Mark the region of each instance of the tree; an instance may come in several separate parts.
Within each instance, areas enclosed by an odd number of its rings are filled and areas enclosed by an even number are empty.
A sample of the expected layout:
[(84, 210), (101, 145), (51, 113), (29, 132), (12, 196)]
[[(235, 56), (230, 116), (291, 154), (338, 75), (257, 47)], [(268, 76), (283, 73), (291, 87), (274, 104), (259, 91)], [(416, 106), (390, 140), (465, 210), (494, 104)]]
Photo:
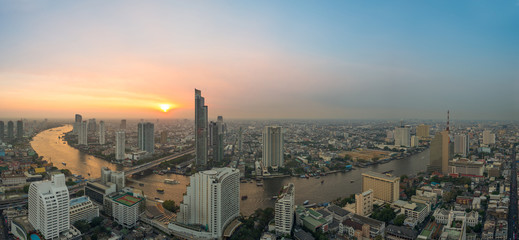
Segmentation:
[(178, 208), (173, 200), (167, 200), (163, 202), (162, 205), (165, 209), (172, 212), (176, 212), (178, 209)]
[(76, 194), (77, 197), (80, 197), (84, 195), (84, 190), (78, 190)]
[(24, 193), (28, 193), (30, 185), (25, 185), (23, 189)]
[(83, 233), (88, 232), (88, 231), (90, 228), (90, 226), (87, 221), (83, 220), (79, 220), (74, 223), (73, 222), (74, 227), (76, 227), (79, 231)]
[(407, 217), (403, 214), (401, 214), (397, 216), (396, 217), (393, 222), (394, 222), (394, 224), (398, 226), (402, 226), (406, 218)]
[(70, 170), (66, 169), (61, 169), (60, 171), (67, 177), (71, 176), (72, 174)]
[(104, 220), (103, 217), (96, 217), (94, 218), (93, 218), (90, 224), (91, 227), (93, 228), (102, 224), (103, 220)]

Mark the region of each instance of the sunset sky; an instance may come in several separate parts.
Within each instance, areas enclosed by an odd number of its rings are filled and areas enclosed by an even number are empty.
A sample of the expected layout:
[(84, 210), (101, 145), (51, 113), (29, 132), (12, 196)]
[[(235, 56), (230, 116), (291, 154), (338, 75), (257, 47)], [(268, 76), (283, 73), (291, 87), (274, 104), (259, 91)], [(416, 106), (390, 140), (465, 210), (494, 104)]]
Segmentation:
[[(430, 1), (203, 1), (56, 1), (0, 0), (0, 118), (54, 118), (71, 117), (77, 112), (88, 118), (194, 118), (194, 88), (200, 89), (209, 107), (210, 119), (222, 114), (226, 119), (239, 118), (254, 119), (258, 118), (399, 119), (442, 119), (449, 108), (454, 119), (519, 119), (519, 1), (495, 1), (485, 0), (463, 1), (440, 0)], [(171, 104), (174, 108), (166, 113), (160, 111), (160, 104)]]

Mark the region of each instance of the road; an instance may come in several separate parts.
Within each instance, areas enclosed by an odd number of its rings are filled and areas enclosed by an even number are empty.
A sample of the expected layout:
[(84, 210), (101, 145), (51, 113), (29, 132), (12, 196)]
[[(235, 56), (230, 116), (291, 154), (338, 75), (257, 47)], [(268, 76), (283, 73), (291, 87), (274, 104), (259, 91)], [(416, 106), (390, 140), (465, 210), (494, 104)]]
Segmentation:
[(125, 175), (128, 176), (145, 170), (159, 165), (164, 162), (172, 160), (176, 158), (184, 156), (190, 154), (192, 154), (196, 151), (193, 149), (194, 150), (190, 150), (175, 154), (165, 157), (134, 167), (129, 170), (125, 171)]
[(517, 162), (516, 155), (516, 144), (513, 148), (511, 171), (510, 195), (510, 203), (508, 217), (508, 239), (517, 239), (517, 217), (518, 212), (517, 189), (517, 167), (516, 160)]

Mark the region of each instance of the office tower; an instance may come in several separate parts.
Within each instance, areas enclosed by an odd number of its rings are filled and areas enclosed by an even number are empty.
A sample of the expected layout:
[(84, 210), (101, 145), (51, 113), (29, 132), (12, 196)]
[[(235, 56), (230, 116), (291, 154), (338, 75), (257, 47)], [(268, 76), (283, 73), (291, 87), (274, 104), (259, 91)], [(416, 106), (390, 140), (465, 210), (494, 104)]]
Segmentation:
[(355, 194), (355, 213), (362, 216), (367, 216), (371, 214), (373, 209), (373, 191), (370, 189), (364, 192)]
[(148, 122), (142, 123), (142, 122), (138, 124), (138, 143), (139, 149), (147, 152), (151, 154), (155, 153), (154, 152), (154, 124), (150, 122)]
[(448, 163), (452, 156), (453, 151), (450, 149), (454, 147), (450, 142), (449, 132), (446, 130), (435, 134), (435, 136), (432, 140), (430, 146), (430, 164), (428, 167), (429, 172), (437, 171), (443, 173), (441, 174), (448, 175)]
[(208, 129), (208, 118), (207, 120), (208, 113), (207, 106), (205, 106), (205, 99), (201, 95), (201, 91), (195, 88), (195, 131), (196, 165), (207, 165), (207, 160), (208, 132), (207, 127)]
[(0, 121), (0, 142), (4, 141), (5, 132), (4, 127), (4, 122), (2, 121)]
[(422, 125), (418, 125), (416, 131), (416, 135), (421, 139), (428, 138), (430, 135), (430, 127), (428, 125), (420, 124)]
[(380, 200), (391, 203), (399, 199), (399, 189), (400, 177), (394, 177), (387, 175), (370, 171), (366, 173), (362, 173), (362, 192), (365, 192), (371, 189), (373, 192), (373, 197)]
[(288, 185), (284, 186), (276, 201), (275, 206), (275, 233), (282, 235), (290, 235), (293, 223), (294, 215), (294, 210), (295, 188), (293, 183), (289, 183)]
[[(187, 191), (183, 198), (177, 218), (178, 224), (170, 223), (169, 228), (175, 233), (187, 233), (195, 238), (199, 238), (203, 236), (207, 238), (221, 238), (226, 225), (239, 216), (240, 210), (240, 201), (239, 197), (240, 191), (240, 181), (239, 183), (240, 174), (238, 169), (230, 168), (213, 168), (212, 170), (202, 171), (197, 173), (190, 177), (190, 183), (187, 188)], [(183, 227), (179, 224), (185, 224), (204, 226), (204, 230), (192, 230)]]
[(223, 161), (224, 151), (224, 127), (223, 118), (219, 115), (217, 122), (213, 122), (211, 121), (209, 125), (209, 144), (211, 147), (213, 151), (213, 161), (218, 162), (219, 162)]
[(79, 135), (77, 134), (79, 134), (79, 130), (82, 122), (82, 116), (80, 114), (76, 114), (75, 117), (75, 121), (73, 127), (73, 134)]
[(12, 141), (14, 138), (14, 125), (13, 121), (8, 121), (7, 128), (7, 139)]
[(99, 144), (104, 145), (106, 142), (106, 135), (105, 137), (106, 131), (104, 121), (100, 121), (99, 126)]
[(83, 121), (80, 126), (78, 138), (78, 144), (81, 145), (87, 145), (88, 143), (88, 126), (86, 121)]
[(283, 150), (284, 146), (283, 131), (282, 127), (278, 126), (266, 126), (264, 129), (262, 139), (263, 137), (263, 167), (266, 168), (274, 166), (280, 167), (284, 167), (284, 154)]
[(164, 131), (161, 132), (160, 139), (160, 143), (162, 144), (166, 144), (167, 142), (167, 138), (168, 132), (164, 130)]
[(411, 137), (411, 147), (418, 147), (419, 145), (419, 138), (417, 136), (413, 135)]
[(141, 204), (145, 204), (142, 196), (135, 194), (131, 192), (123, 192), (105, 197), (106, 201), (106, 205), (109, 209), (109, 215), (113, 217), (114, 221), (126, 228), (132, 228), (136, 226), (138, 220), (141, 213), (140, 209), (142, 209)]
[(70, 200), (70, 224), (73, 224), (72, 225), (76, 222), (80, 220), (84, 220), (88, 222), (89, 222), (94, 218), (99, 216), (99, 208), (95, 205), (93, 203), (88, 196), (83, 196), (81, 197), (75, 198)]
[(242, 127), (239, 128), (238, 141), (238, 147), (239, 155), (241, 158), (242, 154), (242, 140), (243, 142), (242, 137)]
[(458, 154), (462, 156), (462, 157), (466, 157), (469, 152), (469, 140), (468, 135), (463, 134), (459, 134), (455, 136), (454, 143), (454, 154)]
[(97, 129), (96, 119), (94, 117), (93, 119), (89, 119), (88, 122), (88, 128), (89, 132), (95, 133)]
[(19, 139), (23, 138), (23, 122), (22, 120), (18, 120), (16, 125), (17, 131), (16, 137)]
[(410, 147), (410, 129), (409, 127), (401, 126), (402, 127), (397, 127), (394, 132), (395, 146), (399, 146)]
[(126, 119), (122, 119), (120, 124), (120, 128), (121, 130), (125, 130), (126, 128)]
[(65, 183), (65, 178), (64, 174), (52, 175), (51, 181), (43, 181), (30, 183), (28, 197), (28, 217), (29, 221), (36, 230), (39, 230), (45, 239), (57, 239), (62, 231), (63, 232), (68, 231), (70, 227), (70, 219), (69, 192)]
[(102, 167), (101, 170), (101, 183), (105, 185), (107, 185), (108, 182), (111, 182), (111, 176), (112, 172), (109, 168), (105, 167)]
[(116, 160), (124, 160), (125, 158), (125, 132), (123, 131), (119, 131), (117, 132), (116, 133), (116, 157), (115, 155)]
[(483, 144), (487, 145), (494, 144), (495, 144), (495, 134), (492, 134), (490, 130), (484, 130), (483, 133)]
[(115, 184), (116, 184), (116, 189), (117, 191), (121, 191), (125, 186), (125, 176), (124, 171), (115, 171), (111, 173), (111, 181), (109, 181)]

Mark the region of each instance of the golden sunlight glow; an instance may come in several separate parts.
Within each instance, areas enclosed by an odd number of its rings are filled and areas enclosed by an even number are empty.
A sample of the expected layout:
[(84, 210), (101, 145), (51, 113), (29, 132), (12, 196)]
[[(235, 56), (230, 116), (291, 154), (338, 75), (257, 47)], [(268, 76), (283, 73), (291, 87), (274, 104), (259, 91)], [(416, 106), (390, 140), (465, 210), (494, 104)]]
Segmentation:
[(171, 107), (171, 105), (169, 104), (160, 104), (160, 108), (161, 108), (163, 112), (167, 112)]

